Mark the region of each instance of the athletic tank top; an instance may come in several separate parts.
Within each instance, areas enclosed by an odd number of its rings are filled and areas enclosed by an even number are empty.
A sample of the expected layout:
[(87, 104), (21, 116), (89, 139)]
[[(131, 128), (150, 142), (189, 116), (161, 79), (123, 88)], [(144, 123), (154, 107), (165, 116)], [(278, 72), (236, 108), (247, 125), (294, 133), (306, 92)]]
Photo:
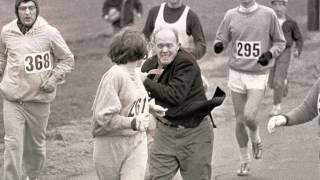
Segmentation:
[(162, 27), (169, 27), (174, 29), (178, 31), (179, 40), (181, 44), (181, 46), (187, 49), (189, 49), (193, 48), (193, 39), (192, 37), (187, 35), (186, 27), (187, 25), (187, 17), (190, 7), (188, 6), (186, 6), (182, 14), (178, 20), (176, 22), (172, 23), (167, 23), (164, 19), (164, 8), (166, 3), (162, 3), (159, 10), (155, 23), (155, 26), (154, 31)]

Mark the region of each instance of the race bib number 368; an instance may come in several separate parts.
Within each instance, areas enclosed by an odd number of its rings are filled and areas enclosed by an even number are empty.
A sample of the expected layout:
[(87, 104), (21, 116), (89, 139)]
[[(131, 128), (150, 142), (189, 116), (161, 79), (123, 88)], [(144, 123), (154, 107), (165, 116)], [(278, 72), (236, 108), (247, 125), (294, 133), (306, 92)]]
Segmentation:
[(28, 54), (24, 56), (24, 60), (25, 72), (28, 74), (43, 72), (52, 69), (52, 65), (50, 57), (50, 51), (46, 51), (44, 52), (38, 53), (34, 53)]
[(236, 41), (236, 58), (239, 59), (251, 59), (255, 60), (259, 58), (261, 54), (261, 42), (259, 41)]

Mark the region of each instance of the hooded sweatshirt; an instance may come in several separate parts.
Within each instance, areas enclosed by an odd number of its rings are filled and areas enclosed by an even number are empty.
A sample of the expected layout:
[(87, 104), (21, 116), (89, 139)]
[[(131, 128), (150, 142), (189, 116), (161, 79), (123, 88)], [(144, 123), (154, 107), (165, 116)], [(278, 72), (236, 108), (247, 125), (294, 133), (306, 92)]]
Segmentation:
[(41, 84), (51, 76), (55, 76), (59, 83), (64, 81), (65, 75), (73, 70), (74, 62), (74, 57), (58, 30), (47, 23), (47, 21), (40, 16), (38, 17), (30, 30), (24, 34), (20, 30), (17, 23), (18, 19), (14, 20), (3, 27), (0, 38), (0, 73), (3, 77), (0, 86), (0, 91), (4, 97), (6, 99), (10, 101), (25, 101), (50, 103), (55, 97), (56, 93), (55, 91), (50, 93), (40, 90)]
[(32, 27), (34, 25), (28, 26), (23, 25), (19, 17), (18, 9), (21, 3), (23, 2), (27, 2), (31, 1), (34, 2), (34, 3), (36, 7), (36, 17), (40, 16), (39, 15), (39, 10), (40, 12), (38, 1), (36, 0), (16, 0), (15, 5), (15, 13), (18, 20), (17, 23), (19, 28), (23, 34), (24, 34), (29, 31)]

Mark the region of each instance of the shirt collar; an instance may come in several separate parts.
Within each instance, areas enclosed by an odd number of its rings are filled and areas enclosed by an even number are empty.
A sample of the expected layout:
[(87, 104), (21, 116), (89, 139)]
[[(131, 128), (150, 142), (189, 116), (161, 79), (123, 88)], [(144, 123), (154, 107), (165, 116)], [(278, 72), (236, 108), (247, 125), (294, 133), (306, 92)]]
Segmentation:
[(240, 4), (239, 10), (240, 12), (249, 13), (255, 11), (257, 8), (258, 10), (258, 5), (255, 1), (254, 5), (248, 8), (246, 8), (241, 5)]

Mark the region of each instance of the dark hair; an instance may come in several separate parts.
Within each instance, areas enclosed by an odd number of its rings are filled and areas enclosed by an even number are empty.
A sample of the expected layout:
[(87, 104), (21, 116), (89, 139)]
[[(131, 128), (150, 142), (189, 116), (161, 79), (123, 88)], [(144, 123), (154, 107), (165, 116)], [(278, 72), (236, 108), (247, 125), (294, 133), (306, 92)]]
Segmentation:
[(39, 14), (39, 7), (38, 0), (16, 0), (15, 3), (15, 13), (18, 19), (20, 19), (19, 15), (18, 14), (18, 9), (20, 5), (22, 2), (26, 3), (30, 1), (34, 2), (34, 3), (36, 7), (36, 11), (37, 9), (36, 14), (37, 18)]
[(128, 62), (132, 62), (140, 60), (146, 57), (148, 53), (147, 47), (147, 43), (142, 33), (136, 30), (131, 27), (127, 27), (122, 30), (114, 36), (110, 45), (108, 55), (114, 63), (119, 64), (127, 64)]

